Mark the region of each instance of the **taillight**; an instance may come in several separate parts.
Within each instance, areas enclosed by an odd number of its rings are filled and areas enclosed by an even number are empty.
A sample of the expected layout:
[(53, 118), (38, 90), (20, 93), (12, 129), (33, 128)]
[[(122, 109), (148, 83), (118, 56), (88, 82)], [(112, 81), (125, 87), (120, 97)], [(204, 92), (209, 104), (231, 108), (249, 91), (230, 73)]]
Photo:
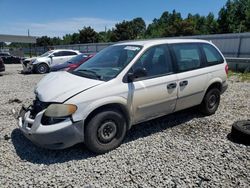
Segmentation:
[(225, 66), (225, 71), (228, 76), (228, 71), (229, 69), (227, 63)]

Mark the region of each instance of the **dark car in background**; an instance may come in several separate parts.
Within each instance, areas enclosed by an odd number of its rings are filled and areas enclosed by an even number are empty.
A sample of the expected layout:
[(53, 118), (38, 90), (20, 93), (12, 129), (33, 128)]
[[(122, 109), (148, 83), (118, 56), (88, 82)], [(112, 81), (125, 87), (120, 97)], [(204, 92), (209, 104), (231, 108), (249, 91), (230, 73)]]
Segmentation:
[(0, 56), (3, 60), (5, 65), (6, 64), (20, 64), (22, 60), (22, 59), (21, 57), (13, 56), (9, 53), (7, 52), (0, 52)]
[(93, 54), (88, 55), (84, 54), (80, 54), (72, 58), (64, 63), (56, 65), (50, 67), (50, 69), (52, 72), (57, 71), (69, 71), (74, 69), (78, 67), (89, 59), (95, 55)]
[(0, 72), (6, 71), (5, 70), (5, 66), (3, 61), (1, 57), (0, 58)]

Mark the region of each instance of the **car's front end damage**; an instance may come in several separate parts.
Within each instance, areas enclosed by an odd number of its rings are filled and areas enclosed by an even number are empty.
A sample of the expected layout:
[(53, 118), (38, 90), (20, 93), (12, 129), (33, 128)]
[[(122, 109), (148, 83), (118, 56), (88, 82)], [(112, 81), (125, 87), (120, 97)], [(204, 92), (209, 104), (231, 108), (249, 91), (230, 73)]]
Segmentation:
[(69, 147), (75, 144), (83, 141), (82, 121), (74, 122), (71, 116), (75, 109), (70, 106), (71, 109), (61, 109), (61, 113), (54, 107), (62, 105), (67, 106), (64, 104), (57, 104), (41, 102), (39, 99), (36, 99), (31, 106), (27, 107), (29, 108), (22, 107), (18, 115), (18, 125), (20, 129), (27, 138), (37, 145), (45, 148), (52, 149), (61, 149)]
[(25, 136), (35, 144), (48, 149), (61, 149), (69, 147), (78, 143), (83, 142), (84, 135), (83, 126), (83, 119), (74, 119), (73, 115), (78, 112), (79, 113), (77, 104), (72, 104), (67, 102), (69, 98), (71, 98), (77, 94), (94, 87), (102, 82), (97, 80), (93, 80), (82, 78), (66, 72), (57, 72), (55, 73), (51, 73), (44, 77), (37, 85), (35, 89), (35, 93), (36, 97), (32, 104), (28, 107), (22, 107), (19, 113), (18, 113), (13, 110), (15, 117), (18, 121), (18, 126)]
[(26, 73), (32, 73), (34, 69), (34, 67), (33, 62), (37, 59), (35, 58), (30, 58), (26, 59), (22, 61), (21, 62), (23, 67), (23, 71), (21, 72)]

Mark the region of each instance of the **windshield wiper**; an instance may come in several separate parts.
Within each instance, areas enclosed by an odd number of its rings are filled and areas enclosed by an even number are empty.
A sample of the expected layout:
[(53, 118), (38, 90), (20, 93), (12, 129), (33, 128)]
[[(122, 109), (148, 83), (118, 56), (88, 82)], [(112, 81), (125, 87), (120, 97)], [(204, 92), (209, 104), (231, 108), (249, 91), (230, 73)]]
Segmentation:
[(86, 72), (90, 73), (94, 76), (100, 80), (101, 80), (101, 76), (99, 75), (94, 71), (87, 69), (83, 69), (75, 71), (78, 72)]

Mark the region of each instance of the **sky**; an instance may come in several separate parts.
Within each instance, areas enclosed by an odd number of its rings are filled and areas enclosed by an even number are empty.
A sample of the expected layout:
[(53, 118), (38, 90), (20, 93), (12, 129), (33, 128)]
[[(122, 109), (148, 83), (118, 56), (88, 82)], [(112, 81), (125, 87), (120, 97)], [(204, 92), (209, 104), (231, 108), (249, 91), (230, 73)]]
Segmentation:
[(66, 34), (77, 32), (85, 26), (90, 26), (97, 31), (104, 31), (106, 26), (107, 30), (113, 28), (115, 24), (124, 20), (131, 20), (137, 17), (142, 17), (147, 24), (151, 23), (154, 18), (159, 18), (164, 11), (170, 11), (175, 10), (181, 13), (183, 17), (186, 17), (188, 13), (204, 15), (205, 16), (211, 11), (217, 18), (219, 10), (225, 5), (227, 0), (87, 0), (8, 0), (0, 0), (0, 34), (27, 35), (29, 29), (31, 36), (41, 36), (46, 35), (52, 37), (57, 36), (61, 37)]

